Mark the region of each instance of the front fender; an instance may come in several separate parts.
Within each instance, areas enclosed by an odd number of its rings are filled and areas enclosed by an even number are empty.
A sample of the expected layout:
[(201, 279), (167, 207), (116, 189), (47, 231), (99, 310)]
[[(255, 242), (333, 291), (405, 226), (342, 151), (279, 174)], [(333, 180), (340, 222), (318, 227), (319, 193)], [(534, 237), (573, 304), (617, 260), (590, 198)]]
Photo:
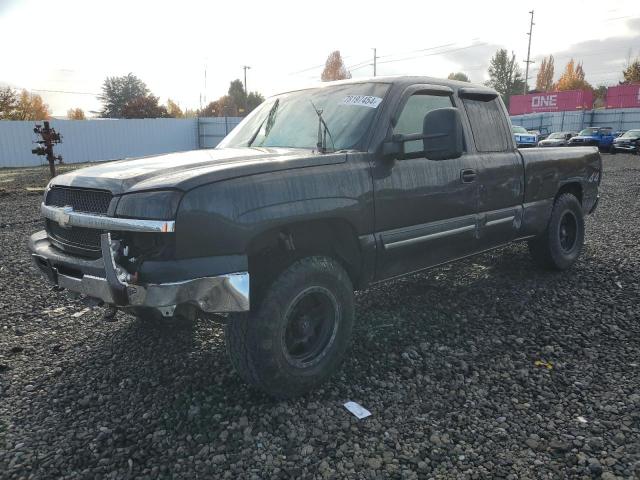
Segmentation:
[(180, 206), (176, 221), (176, 254), (180, 258), (241, 254), (246, 253), (251, 241), (265, 231), (292, 223), (325, 219), (341, 219), (351, 224), (357, 235), (373, 232), (373, 206), (372, 183), (368, 163), (364, 154), (357, 154), (346, 163), (305, 168), (248, 176), (200, 187), (186, 193)]

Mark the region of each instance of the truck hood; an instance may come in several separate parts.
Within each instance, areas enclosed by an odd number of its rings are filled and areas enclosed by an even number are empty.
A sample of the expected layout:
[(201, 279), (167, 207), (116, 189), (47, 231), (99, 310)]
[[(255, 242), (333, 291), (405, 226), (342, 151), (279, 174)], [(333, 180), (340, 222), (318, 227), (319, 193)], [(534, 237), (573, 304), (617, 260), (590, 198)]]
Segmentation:
[(228, 149), (210, 149), (181, 152), (104, 163), (70, 172), (56, 177), (50, 182), (50, 186), (61, 186), (110, 190), (115, 195), (137, 191), (161, 189), (175, 189), (186, 191), (204, 184), (250, 175), (290, 169), (341, 163), (346, 162), (346, 153), (336, 153), (322, 154), (306, 149), (272, 148), (230, 148)]

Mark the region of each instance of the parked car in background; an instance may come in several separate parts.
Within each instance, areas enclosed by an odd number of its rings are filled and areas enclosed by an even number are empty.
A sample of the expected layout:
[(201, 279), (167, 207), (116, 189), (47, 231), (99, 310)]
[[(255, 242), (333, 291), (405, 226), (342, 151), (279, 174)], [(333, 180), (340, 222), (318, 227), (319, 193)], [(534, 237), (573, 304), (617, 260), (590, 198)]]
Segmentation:
[(537, 129), (528, 130), (528, 132), (536, 135), (538, 140), (538, 142), (545, 139), (549, 137), (549, 132), (548, 128), (544, 127), (539, 127), (541, 128)]
[(584, 129), (576, 136), (570, 139), (568, 145), (571, 146), (597, 146), (600, 151), (610, 151), (614, 138), (615, 138), (613, 130), (611, 127), (589, 127)]
[(579, 134), (576, 132), (555, 132), (550, 134), (547, 138), (538, 142), (538, 147), (552, 147), (567, 146), (570, 139)]
[(614, 154), (618, 152), (623, 152), (640, 154), (640, 129), (634, 129), (626, 132), (619, 137), (614, 139), (610, 153)]
[(518, 148), (534, 147), (537, 146), (538, 140), (537, 135), (529, 132), (523, 127), (521, 126), (512, 125), (512, 130), (516, 144)]

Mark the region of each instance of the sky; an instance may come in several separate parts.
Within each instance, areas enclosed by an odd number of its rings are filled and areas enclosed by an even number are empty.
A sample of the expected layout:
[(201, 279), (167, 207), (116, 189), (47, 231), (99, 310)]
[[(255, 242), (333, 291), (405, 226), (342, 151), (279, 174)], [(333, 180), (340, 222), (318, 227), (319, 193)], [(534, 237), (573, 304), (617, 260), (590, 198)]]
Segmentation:
[(556, 58), (556, 78), (570, 57), (583, 62), (588, 81), (594, 85), (617, 83), (627, 60), (640, 55), (640, 0), (622, 0), (566, 2), (543, 0), (513, 2), (496, 0), (445, 2), (411, 1), (351, 1), (325, 0), (321, 2), (246, 0), (239, 2), (194, 1), (96, 0), (0, 0), (0, 84), (30, 90), (43, 96), (55, 116), (64, 116), (69, 108), (81, 107), (87, 112), (100, 110), (99, 94), (105, 77), (135, 73), (163, 103), (170, 97), (183, 108), (196, 108), (225, 94), (232, 79), (243, 78), (243, 65), (248, 65), (247, 88), (268, 95), (317, 83), (328, 54), (335, 49), (341, 52), (354, 78), (372, 76), (373, 47), (378, 55), (377, 75), (418, 74), (444, 78), (452, 71), (464, 71), (474, 83), (486, 82), (489, 60), (499, 47), (514, 51), (524, 73), (531, 8), (535, 10), (531, 52), (530, 84), (534, 81), (542, 57), (552, 53)]

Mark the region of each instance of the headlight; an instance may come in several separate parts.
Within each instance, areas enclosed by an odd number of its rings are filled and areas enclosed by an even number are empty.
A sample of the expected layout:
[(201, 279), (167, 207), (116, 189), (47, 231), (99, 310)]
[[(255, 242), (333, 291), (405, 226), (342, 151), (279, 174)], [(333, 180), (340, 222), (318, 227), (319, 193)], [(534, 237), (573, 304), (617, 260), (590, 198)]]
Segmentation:
[(174, 220), (178, 206), (183, 193), (176, 191), (154, 191), (152, 192), (146, 192), (126, 194), (121, 197), (117, 205), (116, 212), (117, 217), (157, 220)]

